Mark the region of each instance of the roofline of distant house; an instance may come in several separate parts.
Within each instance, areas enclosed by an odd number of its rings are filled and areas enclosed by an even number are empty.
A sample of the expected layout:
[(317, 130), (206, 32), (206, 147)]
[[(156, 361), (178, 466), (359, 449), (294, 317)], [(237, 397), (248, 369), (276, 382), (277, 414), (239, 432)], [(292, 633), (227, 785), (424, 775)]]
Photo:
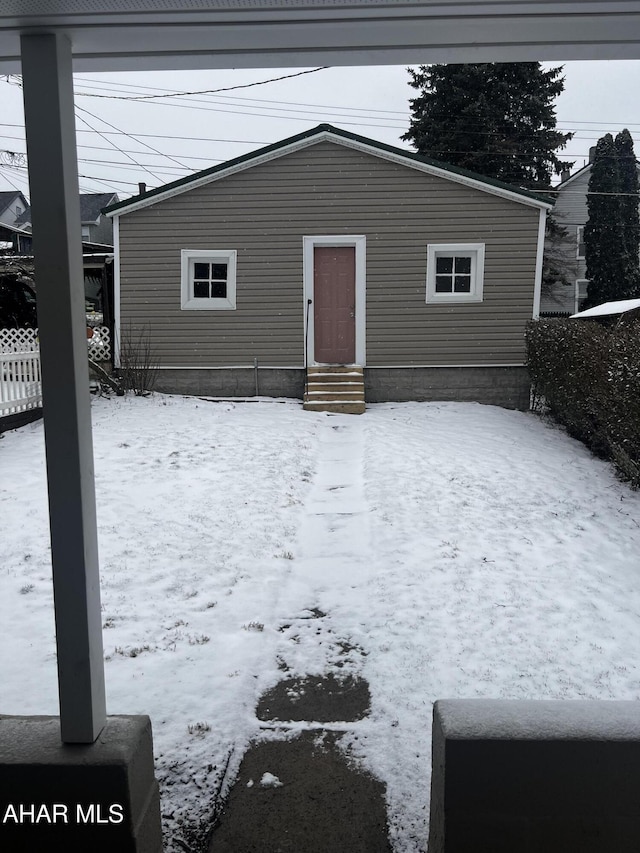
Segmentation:
[[(553, 190), (557, 193), (561, 189), (562, 189), (579, 177), (593, 166), (593, 162), (588, 162), (569, 177), (565, 181), (561, 181)], [(640, 161), (636, 160), (636, 165), (640, 173)]]
[(521, 203), (541, 209), (552, 209), (554, 201), (549, 197), (516, 187), (442, 162), (431, 160), (413, 152), (408, 151), (340, 129), (328, 124), (321, 124), (314, 128), (217, 165), (193, 175), (183, 178), (104, 208), (102, 212), (108, 216), (112, 216), (137, 210), (205, 184), (324, 140), (330, 140), (398, 162), (427, 173), (443, 177)]

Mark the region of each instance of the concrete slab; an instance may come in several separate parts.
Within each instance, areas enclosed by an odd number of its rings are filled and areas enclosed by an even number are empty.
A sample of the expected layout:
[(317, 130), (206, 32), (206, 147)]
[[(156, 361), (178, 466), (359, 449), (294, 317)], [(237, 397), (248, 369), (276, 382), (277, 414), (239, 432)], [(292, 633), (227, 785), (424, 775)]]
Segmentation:
[(390, 853), (387, 831), (384, 785), (380, 782), (351, 767), (335, 745), (336, 733), (305, 732), (294, 739), (256, 744), (246, 754), (241, 765), (239, 775), (212, 837), (209, 853), (348, 853)]
[(361, 720), (368, 714), (370, 705), (370, 696), (368, 684), (364, 679), (349, 675), (341, 679), (331, 673), (327, 675), (285, 679), (262, 696), (257, 706), (256, 715), (260, 720), (288, 721), (341, 722)]

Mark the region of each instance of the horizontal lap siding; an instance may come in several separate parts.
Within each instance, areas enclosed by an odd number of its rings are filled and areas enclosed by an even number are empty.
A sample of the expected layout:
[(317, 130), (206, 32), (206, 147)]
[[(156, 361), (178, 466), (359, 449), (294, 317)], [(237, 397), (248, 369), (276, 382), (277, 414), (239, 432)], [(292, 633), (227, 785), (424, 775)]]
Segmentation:
[[(282, 367), (303, 365), (302, 236), (333, 234), (367, 235), (367, 365), (509, 363), (523, 361), (523, 325), (532, 314), (538, 211), (343, 146), (323, 142), (120, 217), (122, 327), (147, 325), (161, 364), (188, 367), (250, 365), (257, 356), (261, 364)], [(425, 305), (426, 247), (428, 242), (484, 242), (486, 246), (484, 300), (480, 305)], [(237, 249), (237, 311), (180, 311), (180, 249)]]

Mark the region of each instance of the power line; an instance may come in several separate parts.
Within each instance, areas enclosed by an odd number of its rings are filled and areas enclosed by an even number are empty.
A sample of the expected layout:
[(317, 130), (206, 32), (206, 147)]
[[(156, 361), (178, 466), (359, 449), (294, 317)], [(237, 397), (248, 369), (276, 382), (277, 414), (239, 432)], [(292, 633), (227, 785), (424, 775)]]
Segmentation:
[[(139, 140), (132, 134), (121, 130), (114, 125), (111, 124), (105, 120), (98, 117), (86, 110), (83, 111), (112, 128), (119, 133), (123, 133), (126, 137), (138, 143), (158, 155), (171, 160), (183, 169), (187, 167), (177, 159), (174, 156), (165, 154), (147, 143)], [(136, 152), (123, 152), (121, 153), (138, 153)], [(78, 107), (77, 109), (83, 109)]]
[[(77, 117), (86, 124), (86, 125), (97, 133), (108, 142), (117, 150), (121, 153), (119, 147), (105, 137), (103, 135), (100, 131), (95, 128), (93, 128), (89, 122), (81, 116)], [(124, 155), (158, 181), (163, 180), (147, 168), (142, 166), (129, 154)], [(86, 112), (90, 115), (93, 115), (82, 108), (76, 107), (75, 111)]]
[[(187, 102), (190, 104), (199, 103), (214, 105), (248, 106), (255, 109), (255, 105), (270, 110), (277, 110), (281, 112), (314, 113), (330, 111), (334, 114), (338, 111), (346, 113), (350, 115), (354, 113), (363, 113), (380, 120), (392, 120), (385, 118), (388, 116), (406, 116), (408, 111), (380, 110), (373, 108), (363, 108), (333, 105), (320, 105), (296, 102), (279, 101), (268, 99), (244, 98), (226, 98), (222, 95), (220, 98), (210, 99), (199, 99)], [(180, 93), (172, 93), (161, 96), (168, 98), (181, 98)], [(87, 93), (77, 90), (75, 95), (84, 96), (93, 96)], [(300, 107), (311, 107), (313, 110), (300, 109)], [(168, 106), (176, 106), (176, 104), (164, 104)], [(102, 95), (101, 97), (107, 98), (110, 96)], [(295, 109), (287, 109), (287, 107), (295, 107)], [(372, 115), (378, 112), (382, 115)], [(126, 100), (131, 98), (121, 98)], [(274, 104), (278, 106), (268, 106)]]
[(240, 89), (250, 88), (318, 72), (323, 70), (327, 70), (330, 66), (323, 66), (277, 77), (245, 84), (239, 84), (232, 86), (215, 89), (211, 89), (195, 91), (187, 91), (175, 93), (150, 95), (128, 96), (104, 95), (82, 93), (85, 97), (104, 98), (120, 100), (137, 101), (145, 101), (170, 97), (181, 97), (204, 94), (211, 94)]
[[(246, 98), (238, 97), (231, 99), (222, 95), (223, 102), (242, 101), (260, 104), (275, 104), (287, 106), (312, 107), (321, 110), (341, 110), (347, 112), (354, 112), (377, 113), (396, 116), (406, 116), (407, 110), (384, 110), (370, 107), (364, 108), (348, 106), (332, 105), (270, 99), (266, 98)], [(101, 85), (101, 81), (96, 81), (89, 78), (74, 78), (81, 82), (95, 84), (88, 88), (105, 89), (112, 91), (118, 91), (124, 86), (135, 89), (157, 91), (166, 93), (165, 97), (178, 97), (181, 93), (172, 92), (167, 89), (140, 85), (120, 83), (113, 85)]]
[[(10, 179), (6, 173), (6, 167), (0, 166), (0, 173), (9, 184), (17, 191), (22, 192), (17, 185)], [(20, 176), (14, 176), (21, 180), (26, 182), (28, 187), (28, 178)]]

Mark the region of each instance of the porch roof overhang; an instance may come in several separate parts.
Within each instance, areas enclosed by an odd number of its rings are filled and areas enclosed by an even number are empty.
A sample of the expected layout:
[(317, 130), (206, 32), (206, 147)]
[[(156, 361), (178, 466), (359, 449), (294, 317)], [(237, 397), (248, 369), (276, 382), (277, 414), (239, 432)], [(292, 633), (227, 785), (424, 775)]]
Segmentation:
[(20, 73), (20, 35), (58, 32), (66, 34), (71, 42), (75, 72), (324, 65), (356, 65), (444, 62), (518, 61), (639, 58), (640, 1), (636, 0), (538, 0), (534, 3), (523, 0), (353, 0), (56, 0), (4, 0), (0, 14), (0, 73)]
[(47, 283), (38, 301), (58, 658), (61, 735), (64, 742), (92, 743), (106, 722), (94, 481), (86, 345), (72, 72), (329, 65), (349, 65), (640, 58), (640, 0), (493, 0), (177, 0), (4, 0), (0, 8), (0, 74), (23, 73), (27, 144), (34, 233), (38, 233), (35, 264)]

